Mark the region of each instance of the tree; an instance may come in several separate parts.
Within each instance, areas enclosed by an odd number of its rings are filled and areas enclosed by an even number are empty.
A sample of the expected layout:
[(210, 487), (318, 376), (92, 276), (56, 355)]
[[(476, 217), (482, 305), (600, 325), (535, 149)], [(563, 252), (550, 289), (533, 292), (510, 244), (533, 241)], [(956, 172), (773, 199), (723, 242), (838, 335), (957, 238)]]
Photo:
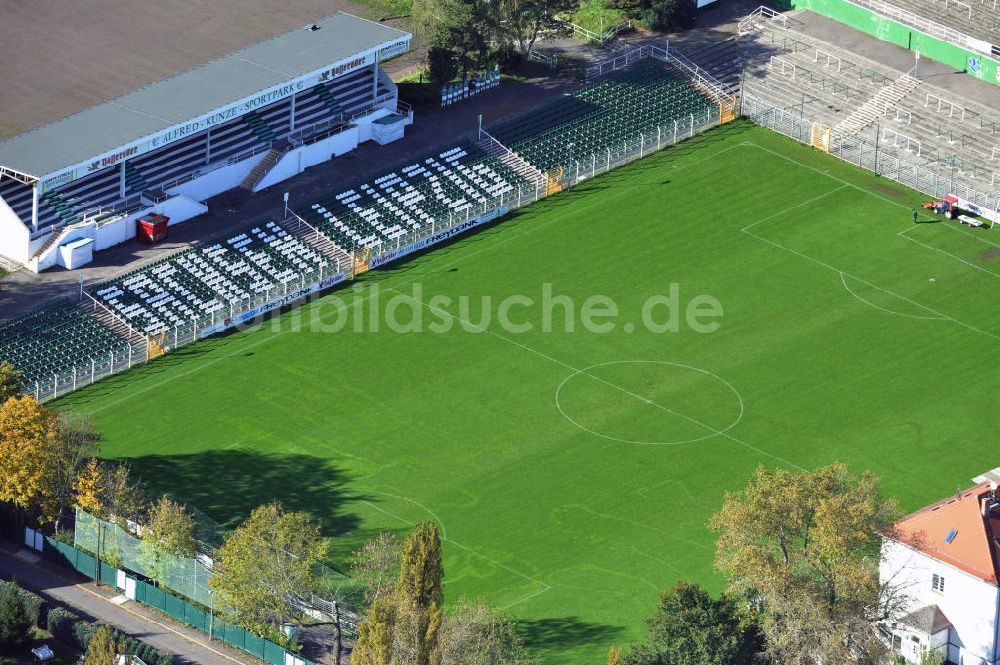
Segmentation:
[(672, 32), (690, 29), (696, 24), (697, 6), (695, 0), (644, 0), (641, 4), (642, 17), (644, 21), (651, 29), (666, 32)]
[(30, 396), (10, 398), (0, 406), (0, 500), (10, 501), (21, 507), (36, 510), (42, 522), (57, 522), (72, 501), (74, 484), (84, 463), (96, 453), (93, 425), (88, 419), (70, 414), (53, 414)]
[(146, 496), (141, 486), (132, 479), (130, 467), (126, 464), (105, 466), (105, 474), (103, 482), (104, 494), (103, 506), (104, 510), (102, 517), (115, 522), (121, 527), (127, 529), (133, 528), (134, 524), (141, 522), (141, 517), (146, 507)]
[(86, 653), (82, 665), (117, 665), (119, 651), (120, 647), (112, 629), (109, 625), (101, 625), (97, 629), (87, 646)]
[(352, 654), (352, 663), (364, 665), (428, 665), (435, 662), (438, 632), (443, 619), (441, 607), (443, 600), (443, 569), (441, 561), (441, 546), (437, 527), (433, 523), (425, 522), (417, 525), (414, 531), (404, 540), (399, 557), (399, 575), (394, 589), (377, 596), (358, 628), (359, 635)]
[(650, 634), (644, 644), (634, 645), (624, 660), (625, 665), (750, 665), (761, 649), (762, 642), (758, 627), (752, 619), (740, 610), (739, 604), (727, 595), (715, 600), (700, 587), (681, 582), (662, 594), (656, 612), (646, 621)]
[(221, 548), (216, 570), (209, 583), (212, 589), (220, 594), (219, 605), (229, 608), (238, 622), (248, 627), (269, 626), (275, 627), (300, 619), (296, 604), (306, 604), (320, 583), (313, 569), (327, 553), (328, 543), (321, 535), (319, 522), (304, 512), (286, 512), (280, 503), (271, 503), (255, 509), (245, 522), (227, 536)]
[(453, 609), (444, 619), (439, 630), (434, 661), (440, 665), (467, 665), (472, 664), (495, 665), (527, 665), (533, 662), (516, 631), (515, 624), (502, 611), (483, 602), (460, 598)]
[(20, 590), (14, 583), (2, 585), (0, 592), (0, 653), (12, 653), (27, 643), (29, 639), (31, 626)]
[(9, 501), (23, 508), (36, 507), (47, 488), (47, 482), (52, 475), (53, 461), (51, 452), (53, 439), (56, 435), (54, 419), (33, 397), (13, 397), (0, 405), (0, 500)]
[(443, 568), (441, 560), (441, 546), (437, 525), (431, 522), (422, 522), (417, 524), (414, 532), (408, 535), (403, 544), (400, 556), (400, 572), (397, 584), (397, 591), (401, 597), (417, 607), (428, 608), (435, 605), (440, 606), (443, 600)]
[(76, 506), (92, 514), (97, 515), (101, 514), (102, 508), (102, 501), (105, 491), (103, 483), (105, 476), (105, 470), (97, 459), (91, 458), (78, 475), (73, 487), (76, 499)]
[(12, 364), (7, 362), (0, 362), (0, 405), (2, 405), (9, 399), (17, 396), (21, 394), (23, 382), (23, 373)]
[(394, 534), (384, 531), (376, 538), (365, 543), (351, 557), (351, 576), (362, 588), (365, 605), (371, 605), (377, 599), (393, 589), (397, 582), (400, 564), (400, 542)]
[(761, 609), (761, 625), (766, 638), (768, 655), (785, 665), (818, 665), (822, 663), (877, 663), (886, 649), (874, 630), (874, 622), (889, 618), (894, 591), (880, 584), (878, 574), (880, 534), (890, 531), (897, 515), (896, 503), (881, 496), (877, 478), (867, 471), (856, 477), (843, 465), (835, 464), (799, 474), (780, 469), (758, 468), (743, 490), (726, 494), (721, 510), (711, 519), (711, 527), (719, 533), (715, 561), (717, 568), (728, 575), (728, 589), (735, 594), (755, 600)]
[(379, 596), (369, 608), (364, 619), (358, 626), (358, 635), (351, 656), (351, 665), (390, 665), (394, 662), (393, 655), (393, 640), (395, 609), (395, 598), (394, 594)]
[(163, 495), (150, 509), (148, 520), (142, 529), (142, 558), (153, 579), (161, 585), (179, 557), (191, 558), (196, 556), (195, 521), (185, 507)]
[(607, 665), (622, 665), (621, 649), (617, 646), (614, 645), (609, 648), (607, 663)]
[(51, 463), (45, 489), (40, 500), (41, 519), (46, 522), (55, 522), (58, 529), (60, 519), (75, 502), (74, 485), (84, 467), (97, 456), (99, 436), (93, 423), (89, 416), (68, 412), (60, 412), (52, 416), (53, 420), (54, 434), (50, 440)]
[(530, 51), (541, 31), (559, 26), (557, 15), (575, 10), (579, 4), (579, 0), (501, 0), (499, 7), (500, 23), (503, 39), (516, 45), (524, 55)]

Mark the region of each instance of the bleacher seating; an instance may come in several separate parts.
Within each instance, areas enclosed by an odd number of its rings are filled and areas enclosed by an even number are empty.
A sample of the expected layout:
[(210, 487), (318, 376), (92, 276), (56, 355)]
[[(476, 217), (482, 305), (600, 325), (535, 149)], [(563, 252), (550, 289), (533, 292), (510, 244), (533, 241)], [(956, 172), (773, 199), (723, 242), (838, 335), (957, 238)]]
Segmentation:
[(92, 290), (91, 294), (142, 334), (153, 336), (194, 319), (211, 315), (226, 316), (230, 314), (230, 303), (239, 304), (272, 288), (293, 281), (301, 275), (328, 264), (329, 260), (319, 251), (294, 235), (273, 220), (220, 242), (197, 247), (123, 275)]
[(416, 160), (372, 180), (359, 183), (300, 212), (307, 221), (317, 227), (339, 246), (349, 251), (365, 248), (377, 249), (408, 234), (425, 228), (448, 223), (449, 219), (515, 190), (524, 180), (509, 168), (471, 144), (464, 143), (447, 150)]
[(585, 158), (626, 141), (634, 142), (641, 132), (648, 132), (655, 137), (657, 127), (671, 127), (674, 121), (687, 124), (691, 115), (702, 118), (715, 104), (689, 81), (661, 63), (646, 61), (586, 87), (540, 109), (492, 127), (491, 132), (499, 141), (544, 172), (558, 165), (566, 166), (575, 158)]
[(994, 196), (1000, 193), (1000, 180), (997, 175), (1000, 153), (1000, 112), (957, 97), (954, 93), (935, 87), (933, 79), (919, 80), (794, 29), (794, 15), (786, 14), (783, 22), (762, 20), (756, 30), (743, 36), (739, 50), (745, 66), (744, 93), (764, 99), (795, 116), (825, 123), (844, 135), (854, 135), (870, 144), (878, 140), (882, 156), (895, 156), (909, 163), (932, 168), (975, 190)]
[(50, 383), (54, 375), (72, 372), (73, 368), (84, 369), (89, 361), (104, 362), (112, 354), (128, 353), (128, 342), (74, 303), (62, 302), (32, 312), (20, 318), (0, 323), (0, 361), (12, 363), (23, 372), (25, 391), (33, 395), (35, 381)]

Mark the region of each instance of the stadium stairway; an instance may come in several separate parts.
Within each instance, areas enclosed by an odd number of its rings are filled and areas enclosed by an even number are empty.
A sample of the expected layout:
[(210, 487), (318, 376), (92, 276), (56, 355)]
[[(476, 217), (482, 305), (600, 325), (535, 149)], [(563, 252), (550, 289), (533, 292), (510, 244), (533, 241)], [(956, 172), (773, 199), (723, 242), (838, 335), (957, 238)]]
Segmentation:
[(894, 106), (920, 85), (920, 81), (909, 74), (903, 74), (889, 85), (882, 88), (872, 97), (837, 125), (834, 129), (839, 132), (850, 135), (856, 134), (860, 131), (883, 117), (887, 109)]
[(150, 186), (138, 168), (130, 161), (124, 161), (124, 173), (125, 185), (127, 189), (132, 192), (143, 192), (151, 188)]
[(278, 162), (289, 148), (289, 143), (285, 140), (281, 140), (273, 143), (271, 148), (261, 159), (242, 182), (239, 186), (243, 189), (252, 192), (256, 186)]
[(257, 137), (263, 142), (270, 142), (275, 138), (275, 134), (273, 130), (256, 111), (250, 111), (242, 117), (243, 122), (248, 125)]
[(504, 146), (491, 136), (485, 135), (477, 144), (484, 152), (506, 166), (536, 189), (542, 187), (545, 181), (545, 177), (543, 173), (515, 153)]
[(335, 114), (342, 113), (343, 109), (337, 99), (325, 84), (319, 83), (314, 88), (317, 96), (330, 111)]
[(43, 201), (54, 210), (65, 224), (72, 224), (81, 221), (80, 217), (64, 199), (56, 191), (48, 191), (39, 198), (40, 203)]

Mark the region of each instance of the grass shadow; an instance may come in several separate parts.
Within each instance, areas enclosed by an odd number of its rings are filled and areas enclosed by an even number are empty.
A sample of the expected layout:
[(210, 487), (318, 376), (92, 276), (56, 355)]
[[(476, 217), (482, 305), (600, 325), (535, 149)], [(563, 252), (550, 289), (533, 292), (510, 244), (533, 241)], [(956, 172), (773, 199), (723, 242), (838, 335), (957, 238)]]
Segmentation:
[(588, 644), (607, 645), (620, 636), (624, 627), (588, 622), (574, 616), (566, 617), (518, 621), (516, 627), (517, 633), (523, 639), (525, 646), (531, 649), (549, 650), (571, 648)]

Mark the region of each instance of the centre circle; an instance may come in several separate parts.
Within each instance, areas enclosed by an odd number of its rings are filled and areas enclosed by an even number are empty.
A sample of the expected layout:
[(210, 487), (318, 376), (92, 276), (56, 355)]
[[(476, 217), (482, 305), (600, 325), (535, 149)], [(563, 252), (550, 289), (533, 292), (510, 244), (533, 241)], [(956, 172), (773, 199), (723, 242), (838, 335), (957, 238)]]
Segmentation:
[(744, 403), (738, 390), (719, 375), (701, 368), (674, 362), (646, 360), (627, 360), (600, 363), (576, 371), (565, 378), (556, 389), (555, 400), (558, 410), (565, 419), (583, 431), (612, 441), (640, 445), (678, 445), (698, 442), (723, 434), (737, 425), (744, 414)]

